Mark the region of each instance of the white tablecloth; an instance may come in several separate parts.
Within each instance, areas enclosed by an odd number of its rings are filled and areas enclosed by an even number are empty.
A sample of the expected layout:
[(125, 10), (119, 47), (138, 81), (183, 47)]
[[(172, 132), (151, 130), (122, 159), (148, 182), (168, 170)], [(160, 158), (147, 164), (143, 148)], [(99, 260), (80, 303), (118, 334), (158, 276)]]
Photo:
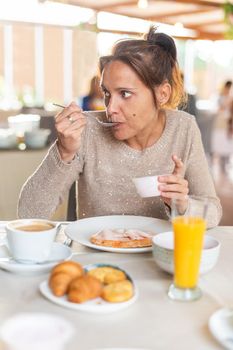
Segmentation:
[(0, 324), (8, 317), (19, 312), (48, 312), (60, 315), (73, 323), (76, 329), (76, 334), (67, 350), (89, 350), (97, 348), (141, 348), (166, 350), (170, 349), (189, 350), (208, 350), (221, 349), (208, 330), (208, 320), (212, 313), (224, 306), (233, 306), (233, 227), (218, 227), (208, 232), (221, 242), (221, 251), (217, 265), (211, 272), (201, 277), (199, 284), (203, 291), (203, 297), (198, 301), (187, 303), (170, 301), (167, 295), (167, 289), (172, 280), (171, 276), (158, 268), (153, 260), (151, 253), (139, 254), (115, 254), (80, 248), (78, 244), (74, 243), (74, 249), (80, 253), (74, 258), (82, 264), (105, 262), (115, 264), (127, 271), (133, 278), (139, 290), (139, 297), (135, 304), (124, 310), (106, 315), (98, 315), (66, 309), (56, 305), (45, 299), (38, 290), (38, 285), (47, 278), (48, 274), (29, 276), (19, 275), (0, 270), (0, 279), (1, 283), (0, 294), (0, 303), (1, 307), (0, 318)]

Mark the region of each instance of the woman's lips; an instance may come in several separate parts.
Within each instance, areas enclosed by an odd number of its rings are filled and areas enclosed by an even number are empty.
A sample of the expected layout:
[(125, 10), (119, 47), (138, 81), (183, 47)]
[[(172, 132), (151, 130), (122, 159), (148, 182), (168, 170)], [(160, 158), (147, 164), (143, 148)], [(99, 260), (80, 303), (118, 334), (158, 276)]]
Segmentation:
[(114, 123), (118, 123), (112, 127), (114, 128), (118, 128), (124, 123), (122, 122), (114, 121)]

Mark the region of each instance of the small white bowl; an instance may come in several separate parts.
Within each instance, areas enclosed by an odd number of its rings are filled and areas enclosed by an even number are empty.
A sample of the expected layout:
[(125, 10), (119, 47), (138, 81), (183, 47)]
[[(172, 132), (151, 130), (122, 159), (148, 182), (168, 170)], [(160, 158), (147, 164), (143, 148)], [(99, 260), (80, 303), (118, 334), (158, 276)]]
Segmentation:
[[(152, 242), (153, 252), (153, 256), (156, 263), (159, 267), (167, 272), (172, 274), (174, 273), (173, 250), (173, 231), (161, 233), (153, 237)], [(212, 236), (205, 235), (204, 240), (204, 247), (202, 253), (200, 268), (200, 274), (204, 274), (210, 271), (215, 265), (218, 259), (220, 248), (220, 242)]]
[(27, 147), (36, 149), (38, 148), (42, 148), (46, 146), (48, 138), (51, 132), (50, 129), (38, 129), (36, 130), (30, 131), (26, 131), (24, 136), (26, 145)]
[(39, 115), (29, 114), (18, 114), (20, 115), (13, 116), (9, 116), (8, 119), (8, 124), (11, 129), (13, 129), (18, 136), (22, 136), (27, 131), (31, 131), (39, 128), (40, 122), (41, 117)]
[(9, 129), (0, 129), (0, 148), (3, 149), (13, 148), (17, 146), (17, 139), (16, 135), (14, 131), (8, 128)]

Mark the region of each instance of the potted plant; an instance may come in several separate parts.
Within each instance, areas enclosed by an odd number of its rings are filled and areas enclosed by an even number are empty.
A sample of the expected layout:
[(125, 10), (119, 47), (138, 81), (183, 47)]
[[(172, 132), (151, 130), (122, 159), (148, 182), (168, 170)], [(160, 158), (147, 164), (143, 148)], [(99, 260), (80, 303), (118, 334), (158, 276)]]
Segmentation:
[(227, 30), (225, 34), (226, 39), (233, 39), (233, 4), (229, 2), (227, 2), (223, 5), (224, 11), (224, 17), (227, 28)]

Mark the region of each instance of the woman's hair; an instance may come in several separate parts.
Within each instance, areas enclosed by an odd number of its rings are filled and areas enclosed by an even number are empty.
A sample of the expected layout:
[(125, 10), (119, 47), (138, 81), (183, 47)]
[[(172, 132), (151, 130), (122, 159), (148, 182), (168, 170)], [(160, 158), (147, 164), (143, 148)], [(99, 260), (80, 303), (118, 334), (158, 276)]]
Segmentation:
[(230, 80), (226, 80), (228, 81), (225, 81), (220, 90), (220, 95), (222, 95), (229, 94), (232, 86), (233, 84), (233, 82)]
[(229, 80), (225, 82), (223, 86), (222, 90), (230, 90), (232, 86), (232, 84), (233, 84), (231, 80)]
[(100, 86), (100, 80), (98, 76), (95, 76), (91, 79), (90, 83), (90, 87), (89, 91), (88, 96), (93, 97), (101, 95), (99, 96), (103, 95), (101, 94), (101, 90), (99, 84)]
[(177, 60), (177, 53), (174, 40), (169, 36), (163, 33), (157, 33), (155, 27), (151, 27), (148, 34), (146, 35), (144, 39), (128, 39), (117, 42), (113, 49), (112, 55), (108, 56), (104, 56), (100, 58), (100, 71), (102, 72), (104, 68), (109, 62), (116, 61), (120, 61), (126, 64), (133, 69), (141, 80), (152, 92), (157, 107), (158, 105), (154, 92), (154, 88), (166, 81), (171, 85), (171, 95), (167, 103), (162, 107), (169, 108), (176, 108), (185, 98), (185, 94), (183, 88), (183, 84)]
[(229, 88), (232, 86), (233, 82), (230, 80), (229, 80), (225, 82), (224, 87)]

